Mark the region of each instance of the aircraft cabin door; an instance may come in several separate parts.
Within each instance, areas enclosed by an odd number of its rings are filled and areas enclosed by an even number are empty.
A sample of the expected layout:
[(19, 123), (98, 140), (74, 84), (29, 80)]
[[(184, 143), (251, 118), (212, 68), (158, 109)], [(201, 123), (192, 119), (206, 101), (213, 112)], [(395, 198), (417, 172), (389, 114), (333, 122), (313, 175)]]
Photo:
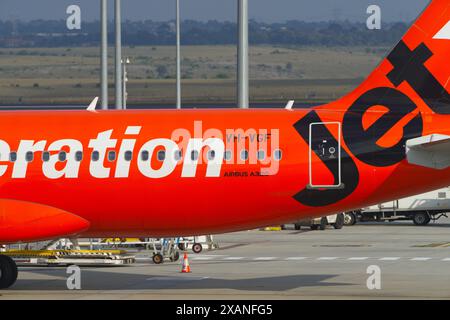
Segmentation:
[(309, 184), (308, 188), (313, 189), (339, 189), (344, 187), (341, 177), (341, 122), (321, 122), (319, 123), (311, 123), (309, 130)]

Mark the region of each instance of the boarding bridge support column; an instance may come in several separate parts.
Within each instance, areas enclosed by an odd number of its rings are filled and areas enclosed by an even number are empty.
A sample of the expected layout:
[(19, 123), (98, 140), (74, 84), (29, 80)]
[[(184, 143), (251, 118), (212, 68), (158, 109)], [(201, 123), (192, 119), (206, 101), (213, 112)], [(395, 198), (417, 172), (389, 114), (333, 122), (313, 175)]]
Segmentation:
[(249, 108), (249, 44), (248, 35), (249, 37), (248, 28), (248, 0), (238, 0), (238, 45), (237, 80), (237, 93), (238, 107), (244, 109)]

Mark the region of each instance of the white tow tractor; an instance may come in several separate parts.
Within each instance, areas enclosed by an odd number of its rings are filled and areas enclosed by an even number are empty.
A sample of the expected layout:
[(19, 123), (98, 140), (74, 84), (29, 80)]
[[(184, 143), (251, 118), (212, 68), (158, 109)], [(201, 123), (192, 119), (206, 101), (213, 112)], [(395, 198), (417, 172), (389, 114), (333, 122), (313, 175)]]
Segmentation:
[(160, 264), (167, 260), (174, 262), (178, 261), (180, 257), (180, 251), (185, 251), (190, 248), (194, 253), (198, 254), (202, 252), (205, 246), (210, 250), (219, 248), (218, 243), (214, 241), (212, 235), (204, 235), (206, 236), (184, 237), (160, 239), (148, 239), (151, 241), (151, 245), (147, 247), (153, 249), (153, 255), (152, 259), (155, 264)]
[(177, 246), (179, 243), (179, 238), (162, 238), (160, 239), (151, 239), (153, 252), (152, 259), (153, 263), (158, 264), (162, 264), (166, 258), (167, 259), (172, 262), (178, 261), (180, 257), (180, 253)]
[(209, 250), (212, 250), (220, 248), (219, 247), (218, 243), (213, 239), (213, 235), (202, 235), (204, 236), (185, 237), (181, 238), (178, 245), (179, 249), (183, 251), (188, 249), (190, 247), (193, 252), (197, 254), (201, 253), (203, 250), (205, 245)]

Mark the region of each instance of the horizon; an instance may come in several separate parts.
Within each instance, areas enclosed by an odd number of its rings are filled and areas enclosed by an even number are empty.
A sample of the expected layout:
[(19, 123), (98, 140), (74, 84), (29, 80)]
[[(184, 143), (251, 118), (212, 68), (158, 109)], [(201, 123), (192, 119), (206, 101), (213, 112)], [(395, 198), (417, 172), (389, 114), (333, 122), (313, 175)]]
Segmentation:
[[(266, 24), (270, 25), (279, 24), (286, 24), (290, 22), (298, 22), (310, 24), (318, 24), (323, 23), (327, 24), (332, 23), (340, 23), (361, 24), (365, 24), (365, 21), (353, 20), (348, 19), (336, 20), (331, 19), (329, 20), (323, 20), (311, 21), (299, 19), (291, 19), (283, 21), (276, 21), (270, 22), (266, 21), (262, 21), (254, 19), (249, 19), (250, 23)], [(46, 22), (52, 22), (67, 21), (63, 18), (47, 19), (34, 19), (30, 20), (16, 19), (4, 19), (0, 18), (0, 23), (18, 22), (26, 24), (27, 23), (31, 23), (39, 21)], [(233, 24), (237, 24), (237, 21), (212, 19), (208, 20), (198, 20), (188, 18), (184, 19), (181, 19), (181, 23), (188, 22), (194, 22), (206, 24), (212, 22), (220, 23), (224, 24), (228, 23)], [(159, 23), (174, 23), (176, 19), (160, 20), (151, 19), (139, 20), (131, 20), (127, 19), (122, 21), (122, 24), (129, 23), (142, 23), (146, 22)], [(384, 21), (384, 23), (390, 25), (398, 23), (410, 24), (413, 20), (409, 21), (397, 20), (393, 20), (391, 21)], [(100, 23), (100, 19), (94, 19), (83, 22), (88, 24), (96, 23)], [(108, 23), (114, 23), (114, 19), (108, 19)]]
[[(270, 0), (249, 1), (249, 18), (262, 23), (276, 23), (294, 20), (309, 22), (343, 21), (362, 22), (368, 17), (366, 10), (369, 5), (375, 4), (381, 7), (384, 22), (404, 22), (413, 21), (422, 11), (426, 6), (429, 0), (417, 0), (413, 3), (409, 0), (398, 0), (394, 2), (387, 0), (323, 0), (318, 3), (305, 0), (280, 0), (275, 3)], [(67, 19), (66, 8), (70, 5), (75, 4), (80, 6), (82, 10), (82, 17), (85, 22), (90, 22), (98, 20), (100, 12), (99, 7), (99, 2), (90, 0), (41, 0), (37, 3), (21, 0), (1, 0), (0, 5), (0, 21), (9, 21), (54, 20)], [(181, 2), (181, 9), (182, 19), (205, 22), (210, 20), (236, 22), (236, 0), (231, 1), (215, 0), (191, 0), (190, 5)], [(151, 20), (157, 22), (174, 20), (174, 7), (175, 1), (151, 0), (132, 0), (133, 5), (126, 6), (127, 1), (122, 1), (123, 20), (138, 21)], [(113, 17), (113, 2), (110, 0), (108, 14), (111, 21)], [(304, 9), (308, 7), (308, 12)]]

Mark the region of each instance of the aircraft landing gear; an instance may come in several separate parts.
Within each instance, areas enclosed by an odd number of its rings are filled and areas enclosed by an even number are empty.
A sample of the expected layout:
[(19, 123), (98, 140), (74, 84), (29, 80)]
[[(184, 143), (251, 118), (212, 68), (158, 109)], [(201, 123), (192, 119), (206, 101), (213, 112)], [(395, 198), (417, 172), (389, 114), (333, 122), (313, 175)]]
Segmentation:
[(6, 289), (10, 287), (16, 282), (18, 275), (18, 269), (16, 264), (13, 259), (7, 256), (1, 255), (0, 256), (0, 289)]

